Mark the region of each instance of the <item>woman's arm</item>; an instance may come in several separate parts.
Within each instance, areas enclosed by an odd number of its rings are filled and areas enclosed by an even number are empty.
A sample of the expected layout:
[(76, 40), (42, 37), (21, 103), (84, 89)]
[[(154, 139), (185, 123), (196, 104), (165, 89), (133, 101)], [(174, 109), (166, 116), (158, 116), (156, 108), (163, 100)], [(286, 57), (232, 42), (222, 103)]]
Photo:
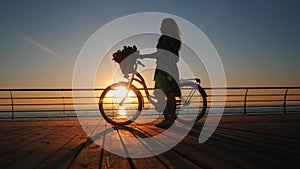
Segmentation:
[(158, 54), (156, 53), (158, 52), (153, 52), (155, 53), (144, 54), (139, 56), (140, 59), (148, 58), (152, 59), (156, 59)]

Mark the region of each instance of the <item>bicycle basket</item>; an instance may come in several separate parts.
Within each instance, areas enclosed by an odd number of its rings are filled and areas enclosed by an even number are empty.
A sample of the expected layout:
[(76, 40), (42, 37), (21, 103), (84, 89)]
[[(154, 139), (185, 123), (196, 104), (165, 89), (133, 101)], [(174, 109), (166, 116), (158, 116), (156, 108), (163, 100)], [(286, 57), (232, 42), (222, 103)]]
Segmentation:
[(116, 51), (118, 52), (113, 53), (113, 60), (120, 64), (121, 71), (125, 76), (131, 73), (133, 73), (134, 67), (135, 61), (136, 63), (137, 55), (133, 53), (137, 52), (137, 50), (135, 45), (133, 47), (129, 46), (123, 46), (125, 47), (121, 50)]

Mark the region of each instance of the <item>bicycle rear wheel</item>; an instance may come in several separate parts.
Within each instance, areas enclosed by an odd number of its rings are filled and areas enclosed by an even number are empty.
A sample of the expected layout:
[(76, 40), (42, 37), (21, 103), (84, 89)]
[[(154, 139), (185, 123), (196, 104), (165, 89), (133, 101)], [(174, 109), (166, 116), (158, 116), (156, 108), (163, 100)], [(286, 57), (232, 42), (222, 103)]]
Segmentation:
[(177, 120), (183, 122), (196, 122), (202, 118), (206, 111), (207, 107), (207, 97), (206, 93), (203, 88), (200, 87), (197, 83), (189, 82), (185, 82), (180, 84), (181, 94), (182, 94), (181, 99), (178, 105), (177, 106), (177, 110), (179, 110), (177, 113)]
[(121, 82), (119, 83), (113, 84), (107, 87), (102, 93), (99, 100), (99, 109), (102, 115), (107, 122), (114, 125), (127, 125), (131, 123), (137, 119), (141, 112), (142, 108), (143, 99), (141, 94), (140, 92), (136, 87), (125, 82)]

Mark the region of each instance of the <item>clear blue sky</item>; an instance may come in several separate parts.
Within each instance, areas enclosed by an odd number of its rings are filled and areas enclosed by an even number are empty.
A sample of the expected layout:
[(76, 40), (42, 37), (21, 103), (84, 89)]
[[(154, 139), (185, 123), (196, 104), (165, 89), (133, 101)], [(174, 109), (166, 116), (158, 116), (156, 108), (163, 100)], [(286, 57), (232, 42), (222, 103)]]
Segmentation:
[(176, 15), (189, 21), (201, 29), (213, 43), (223, 62), (228, 80), (228, 86), (300, 86), (300, 7), (300, 1), (280, 1), (272, 0), (268, 1), (254, 0), (249, 1), (237, 0), (203, 1), (199, 0), (195, 1), (133, 1), (113, 0), (105, 2), (97, 1), (29, 1), (3, 0), (0, 6), (0, 79), (0, 88), (62, 87), (71, 87), (74, 64), (79, 53), (86, 40), (96, 31), (110, 21), (129, 14), (140, 12), (161, 12)]

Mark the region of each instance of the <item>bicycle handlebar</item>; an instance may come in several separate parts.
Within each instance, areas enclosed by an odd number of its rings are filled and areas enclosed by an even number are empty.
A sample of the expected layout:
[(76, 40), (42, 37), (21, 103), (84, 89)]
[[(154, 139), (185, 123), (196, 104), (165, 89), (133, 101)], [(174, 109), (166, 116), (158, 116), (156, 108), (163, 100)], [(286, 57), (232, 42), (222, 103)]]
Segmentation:
[(143, 66), (141, 67), (145, 67), (145, 65), (139, 60), (136, 61), (137, 64)]

